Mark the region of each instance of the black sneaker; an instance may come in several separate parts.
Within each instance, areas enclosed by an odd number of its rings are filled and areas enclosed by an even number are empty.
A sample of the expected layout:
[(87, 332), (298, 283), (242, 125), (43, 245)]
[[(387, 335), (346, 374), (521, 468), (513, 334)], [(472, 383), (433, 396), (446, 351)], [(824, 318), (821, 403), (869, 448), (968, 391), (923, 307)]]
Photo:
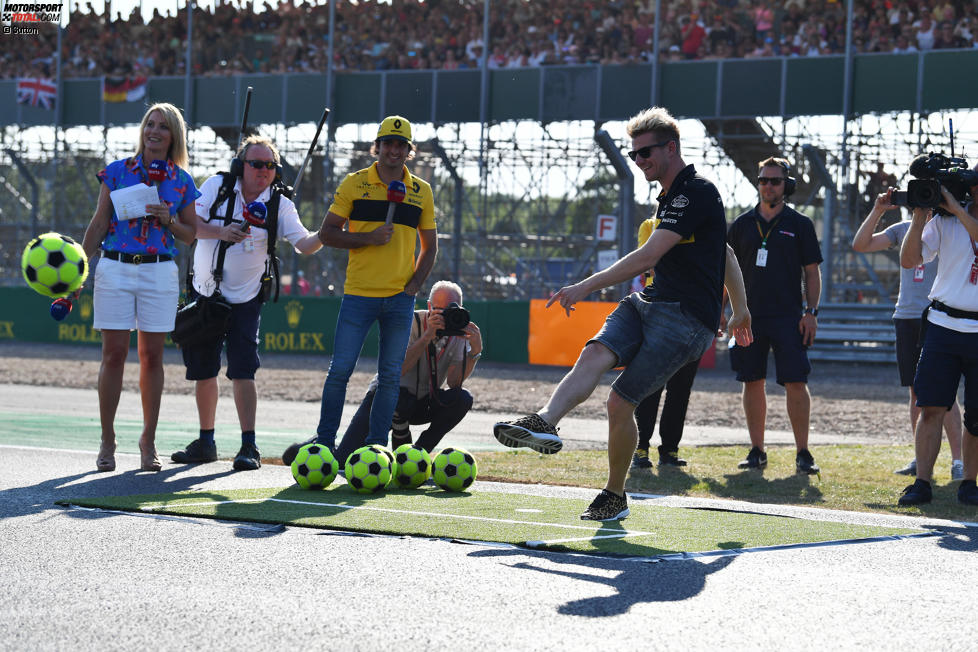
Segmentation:
[(802, 449), (797, 452), (796, 457), (796, 472), (812, 475), (819, 474), (820, 470), (811, 453), (806, 449)]
[(243, 444), (234, 459), (233, 466), (234, 470), (242, 471), (251, 470), (257, 470), (261, 465), (259, 448), (251, 444)]
[(924, 480), (917, 479), (914, 484), (906, 487), (898, 501), (898, 506), (910, 506), (930, 503), (932, 499), (932, 491), (930, 483)]
[(643, 469), (652, 468), (653, 465), (649, 458), (649, 451), (646, 449), (637, 449), (633, 455), (633, 459), (631, 464), (631, 468), (636, 469)]
[(978, 505), (978, 486), (974, 480), (969, 481), (962, 481), (959, 486), (958, 493), (958, 501), (963, 504), (974, 505)]
[(618, 520), (626, 518), (630, 514), (627, 504), (627, 499), (626, 495), (619, 496), (614, 493), (604, 489), (592, 502), (585, 512), (581, 514), (581, 520), (607, 521)]
[(282, 461), (284, 465), (291, 466), (292, 463), (297, 455), (299, 450), (304, 446), (314, 442), (317, 439), (314, 437), (306, 441), (292, 444), (286, 448), (282, 455)]
[(678, 457), (678, 451), (671, 451), (665, 450), (660, 447), (659, 452), (659, 457), (658, 466), (683, 467), (687, 466), (687, 461)]
[(749, 452), (745, 460), (741, 461), (738, 465), (738, 468), (743, 469), (763, 469), (767, 464), (767, 454), (755, 446)]
[(184, 464), (207, 463), (217, 461), (216, 442), (205, 442), (200, 439), (196, 439), (189, 444), (185, 449), (171, 453), (171, 461), (178, 463)]
[(562, 442), (557, 433), (557, 429), (536, 414), (532, 414), (516, 419), (511, 422), (499, 422), (494, 425), (493, 432), (496, 439), (502, 444), (509, 447), (527, 447), (540, 453), (547, 454), (557, 453), (562, 447)]

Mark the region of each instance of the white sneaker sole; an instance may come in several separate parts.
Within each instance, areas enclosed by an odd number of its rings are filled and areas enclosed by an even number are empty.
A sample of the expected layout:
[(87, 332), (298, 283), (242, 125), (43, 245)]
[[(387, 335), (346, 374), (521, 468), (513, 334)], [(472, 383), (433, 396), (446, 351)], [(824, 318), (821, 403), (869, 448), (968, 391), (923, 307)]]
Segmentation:
[(493, 426), (494, 437), (503, 445), (509, 447), (526, 447), (543, 454), (553, 454), (559, 452), (562, 448), (562, 441), (558, 436), (547, 433), (537, 433), (509, 423), (501, 422)]

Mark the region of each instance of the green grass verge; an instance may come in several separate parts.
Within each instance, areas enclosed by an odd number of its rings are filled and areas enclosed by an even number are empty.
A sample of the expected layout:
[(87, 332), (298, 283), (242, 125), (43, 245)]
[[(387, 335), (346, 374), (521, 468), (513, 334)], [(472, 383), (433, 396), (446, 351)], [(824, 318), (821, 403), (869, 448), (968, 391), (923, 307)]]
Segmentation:
[[(959, 504), (956, 498), (958, 482), (950, 480), (950, 455), (945, 446), (935, 468), (934, 498), (932, 504), (902, 509), (896, 504), (903, 488), (913, 482), (913, 478), (892, 473), (914, 457), (912, 446), (854, 446), (813, 446), (813, 453), (822, 471), (820, 476), (796, 475), (794, 463), (795, 447), (768, 447), (769, 464), (763, 472), (738, 470), (737, 465), (745, 456), (748, 446), (683, 448), (679, 453), (690, 462), (684, 470), (669, 468), (631, 471), (626, 486), (627, 491), (667, 495), (728, 498), (760, 503), (799, 505), (844, 510), (895, 513), (967, 521), (978, 521), (978, 508)], [(555, 455), (542, 455), (524, 450), (493, 453), (483, 452), (478, 455), (480, 478), (512, 482), (593, 487), (603, 487), (607, 477), (607, 455), (605, 451), (565, 451)], [(653, 451), (651, 460), (656, 461), (658, 455)]]
[(578, 519), (590, 500), (489, 492), (451, 493), (428, 487), (414, 491), (390, 491), (366, 496), (355, 493), (340, 480), (326, 491), (302, 491), (299, 487), (198, 492), (100, 498), (61, 501), (65, 504), (113, 509), (342, 530), (507, 543), (537, 548), (617, 555), (640, 556), (799, 544), (920, 533), (920, 529), (880, 527), (752, 514), (667, 507), (630, 500), (631, 516), (620, 522), (596, 523)]

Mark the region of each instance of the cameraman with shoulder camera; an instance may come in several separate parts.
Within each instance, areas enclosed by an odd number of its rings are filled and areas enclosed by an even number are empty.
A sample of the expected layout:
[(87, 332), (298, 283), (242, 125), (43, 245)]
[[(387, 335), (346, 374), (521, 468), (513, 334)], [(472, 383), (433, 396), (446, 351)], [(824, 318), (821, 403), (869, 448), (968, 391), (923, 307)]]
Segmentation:
[[(895, 331), (897, 361), (901, 385), (909, 388), (909, 414), (912, 435), (916, 431), (920, 413), (913, 387), (921, 346), (922, 313), (930, 302), (929, 296), (938, 268), (938, 259), (901, 271), (898, 295), (893, 316)], [(895, 188), (890, 187), (876, 196), (873, 208), (862, 223), (853, 239), (852, 247), (855, 252), (870, 253), (900, 247), (912, 222), (908, 219), (904, 219), (878, 232), (873, 233), (882, 216), (888, 211), (900, 208), (894, 201)], [(961, 414), (956, 400), (943, 419), (944, 429), (952, 455), (951, 479), (962, 480), (964, 471), (961, 459)], [(894, 473), (905, 475), (916, 475), (917, 464), (916, 458)]]
[[(481, 332), (477, 325), (470, 321), (468, 311), (462, 308), (462, 290), (456, 283), (442, 280), (435, 283), (430, 292), (427, 310), (415, 310), (400, 379), (400, 391), (392, 423), (391, 449), (412, 441), (409, 425), (430, 424), (419, 436), (416, 443), (430, 453), (436, 448), (444, 436), (458, 424), (472, 407), (473, 396), (461, 385), (470, 376), (482, 354), (483, 345)], [(342, 465), (348, 455), (361, 446), (376, 443), (386, 445), (388, 441), (369, 441), (369, 417), (378, 382), (375, 375), (335, 454)], [(290, 465), (302, 444), (292, 444), (283, 455), (283, 462)]]
[(915, 436), (917, 480), (903, 491), (898, 505), (906, 506), (928, 503), (932, 500), (931, 480), (934, 465), (939, 451), (942, 422), (945, 414), (955, 402), (961, 375), (965, 380), (964, 405), (964, 424), (967, 434), (963, 439), (964, 478), (958, 488), (958, 501), (965, 504), (978, 505), (978, 488), (975, 481), (978, 470), (978, 206), (974, 201), (978, 194), (978, 172), (955, 167), (933, 175), (941, 181), (942, 200), (937, 216), (927, 222), (927, 208), (914, 208), (912, 221), (901, 249), (901, 266), (910, 269), (939, 257), (940, 261), (930, 296), (931, 303), (924, 317), (923, 346), (913, 386), (922, 412)]

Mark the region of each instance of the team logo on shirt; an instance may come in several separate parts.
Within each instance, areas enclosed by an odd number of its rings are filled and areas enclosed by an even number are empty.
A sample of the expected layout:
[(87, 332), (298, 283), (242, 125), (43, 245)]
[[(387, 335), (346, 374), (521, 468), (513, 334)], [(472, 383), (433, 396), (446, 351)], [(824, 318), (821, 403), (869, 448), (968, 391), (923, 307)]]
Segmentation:
[(673, 199), (670, 205), (676, 208), (684, 208), (688, 206), (690, 202), (686, 196), (680, 194)]

